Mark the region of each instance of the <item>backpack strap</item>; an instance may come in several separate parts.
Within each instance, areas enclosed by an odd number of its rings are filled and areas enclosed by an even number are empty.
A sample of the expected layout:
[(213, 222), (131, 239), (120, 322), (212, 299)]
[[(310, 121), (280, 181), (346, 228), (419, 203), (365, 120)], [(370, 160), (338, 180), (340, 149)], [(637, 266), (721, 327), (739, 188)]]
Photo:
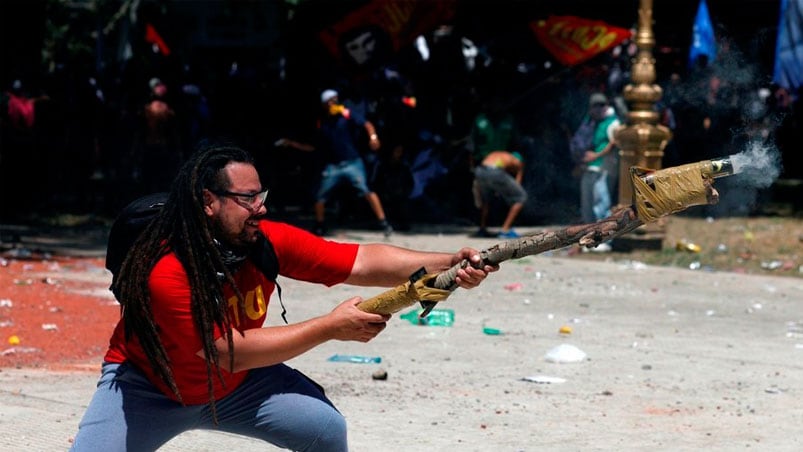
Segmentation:
[(281, 293), (281, 288), (277, 280), (279, 269), (279, 262), (273, 246), (268, 238), (264, 234), (260, 233), (256, 243), (249, 255), (249, 257), (257, 268), (261, 271), (266, 278), (274, 282), (282, 310), (281, 316), (287, 325), (289, 323), (286, 318), (286, 309), (283, 303)]

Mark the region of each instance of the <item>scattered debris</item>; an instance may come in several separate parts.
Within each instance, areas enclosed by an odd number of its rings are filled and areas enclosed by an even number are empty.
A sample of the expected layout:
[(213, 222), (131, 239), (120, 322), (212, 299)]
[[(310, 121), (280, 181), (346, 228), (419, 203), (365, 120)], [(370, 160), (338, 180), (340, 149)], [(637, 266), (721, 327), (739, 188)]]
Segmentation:
[(761, 268), (768, 270), (775, 270), (780, 268), (783, 266), (783, 262), (779, 260), (773, 260), (771, 261), (762, 261), (760, 265), (761, 265)]
[(550, 376), (542, 375), (536, 375), (524, 377), (520, 380), (541, 384), (558, 384), (566, 382), (567, 380), (563, 378), (559, 377)]
[(793, 338), (803, 338), (803, 323), (791, 321), (787, 323), (787, 330), (786, 337)]
[(682, 239), (676, 242), (676, 251), (684, 251), (694, 253), (700, 253), (703, 249), (698, 245), (685, 239)]
[(486, 335), (492, 335), (494, 336), (503, 334), (501, 333), (503, 332), (499, 329), (490, 327), (485, 327), (484, 325), (483, 329), (483, 333)]
[(518, 283), (513, 283), (507, 284), (503, 287), (507, 290), (510, 291), (518, 291), (522, 289), (524, 284), (516, 282)]
[(0, 351), (0, 356), (4, 356), (17, 354), (30, 353), (36, 353), (42, 350), (38, 348), (32, 347), (12, 347), (1, 352)]
[(336, 354), (328, 358), (328, 361), (333, 362), (339, 362), (362, 363), (380, 363), (382, 358), (377, 356), (373, 357), (356, 355), (344, 355)]
[(545, 361), (556, 363), (571, 363), (580, 362), (586, 359), (587, 356), (585, 352), (574, 346), (569, 344), (562, 344), (555, 347), (548, 351), (544, 357)]

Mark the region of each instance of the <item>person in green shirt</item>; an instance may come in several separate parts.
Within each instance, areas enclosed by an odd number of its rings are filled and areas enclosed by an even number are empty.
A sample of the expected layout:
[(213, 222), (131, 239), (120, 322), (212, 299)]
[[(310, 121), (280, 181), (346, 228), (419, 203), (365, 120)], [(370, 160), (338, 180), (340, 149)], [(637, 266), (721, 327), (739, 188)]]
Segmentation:
[(609, 172), (606, 159), (614, 158), (616, 147), (614, 140), (614, 132), (620, 123), (613, 108), (604, 94), (600, 93), (595, 93), (590, 96), (589, 103), (589, 115), (596, 123), (590, 149), (585, 151), (582, 160), (585, 165), (581, 178), (580, 188), (581, 198), (581, 218), (584, 223), (594, 222), (610, 215), (611, 203), (611, 196), (608, 183)]

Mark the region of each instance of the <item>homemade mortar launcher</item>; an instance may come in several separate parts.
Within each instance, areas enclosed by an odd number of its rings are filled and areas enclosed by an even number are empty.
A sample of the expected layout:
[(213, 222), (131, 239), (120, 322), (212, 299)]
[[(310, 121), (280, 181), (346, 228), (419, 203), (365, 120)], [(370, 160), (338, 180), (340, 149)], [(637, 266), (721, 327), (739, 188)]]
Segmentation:
[[(546, 231), (499, 243), (480, 251), (481, 262), (475, 266), (497, 265), (507, 260), (520, 258), (566, 247), (576, 243), (589, 248), (634, 230), (642, 225), (697, 205), (712, 205), (718, 202), (719, 196), (713, 185), (713, 179), (738, 173), (741, 169), (733, 163), (738, 160), (731, 156), (657, 170), (631, 166), (630, 177), (633, 189), (633, 198), (631, 206), (620, 208), (608, 217), (593, 223), (574, 225), (553, 231)], [(357, 307), (365, 312), (392, 314), (418, 302), (424, 308), (420, 316), (425, 317), (437, 303), (445, 300), (458, 287), (455, 280), (459, 269), (472, 265), (467, 259), (440, 273), (428, 273), (422, 268), (410, 277), (408, 282), (361, 302)]]

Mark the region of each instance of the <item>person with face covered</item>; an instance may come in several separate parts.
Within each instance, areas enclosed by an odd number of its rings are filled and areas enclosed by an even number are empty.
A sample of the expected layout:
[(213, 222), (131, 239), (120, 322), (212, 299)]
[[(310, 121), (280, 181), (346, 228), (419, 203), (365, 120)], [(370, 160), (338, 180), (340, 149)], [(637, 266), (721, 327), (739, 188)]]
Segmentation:
[(360, 115), (350, 110), (340, 103), (338, 91), (327, 89), (321, 93), (322, 115), (318, 123), (317, 134), (314, 144), (300, 142), (285, 138), (276, 141), (277, 146), (288, 146), (302, 151), (311, 152), (315, 151), (323, 166), (314, 209), (316, 222), (315, 231), (316, 235), (325, 235), (325, 204), (342, 184), (348, 184), (356, 191), (357, 195), (363, 197), (368, 203), (386, 237), (392, 235), (393, 229), (387, 220), (380, 198), (368, 185), (367, 172), (356, 138), (362, 136), (360, 128), (364, 129), (364, 134), (368, 139), (368, 145), (371, 151), (377, 152), (381, 145), (376, 129), (372, 123)]
[(586, 150), (582, 158), (585, 165), (581, 180), (581, 216), (583, 222), (590, 223), (606, 217), (610, 215), (611, 203), (611, 195), (609, 190), (608, 179), (611, 165), (607, 165), (607, 160), (615, 160), (616, 145), (614, 139), (614, 133), (620, 123), (606, 96), (601, 93), (595, 93), (590, 96), (589, 103), (589, 116), (595, 123), (591, 144), (591, 148)]
[[(213, 144), (198, 151), (183, 165), (158, 216), (147, 227), (128, 254), (113, 287), (123, 312), (110, 340), (97, 389), (81, 421), (71, 449), (75, 451), (122, 450), (156, 450), (178, 434), (193, 429), (214, 429), (261, 439), (281, 448), (309, 451), (344, 451), (348, 449), (345, 419), (315, 382), (283, 363), (331, 340), (368, 342), (383, 331), (390, 316), (364, 312), (357, 307), (362, 300), (357, 296), (341, 303), (330, 312), (295, 324), (264, 326), (271, 295), (276, 286), (252, 261), (252, 249), (263, 239), (272, 243), (281, 276), (328, 286), (339, 284), (392, 287), (402, 283), (422, 265), (429, 271), (443, 271), (466, 259), (478, 264), (481, 257), (475, 249), (465, 248), (455, 253), (422, 252), (383, 244), (344, 243), (325, 240), (301, 229), (265, 218), (267, 190), (261, 183), (251, 155), (236, 146)], [(498, 267), (467, 268), (459, 270), (457, 281), (462, 288), (474, 288)]]

